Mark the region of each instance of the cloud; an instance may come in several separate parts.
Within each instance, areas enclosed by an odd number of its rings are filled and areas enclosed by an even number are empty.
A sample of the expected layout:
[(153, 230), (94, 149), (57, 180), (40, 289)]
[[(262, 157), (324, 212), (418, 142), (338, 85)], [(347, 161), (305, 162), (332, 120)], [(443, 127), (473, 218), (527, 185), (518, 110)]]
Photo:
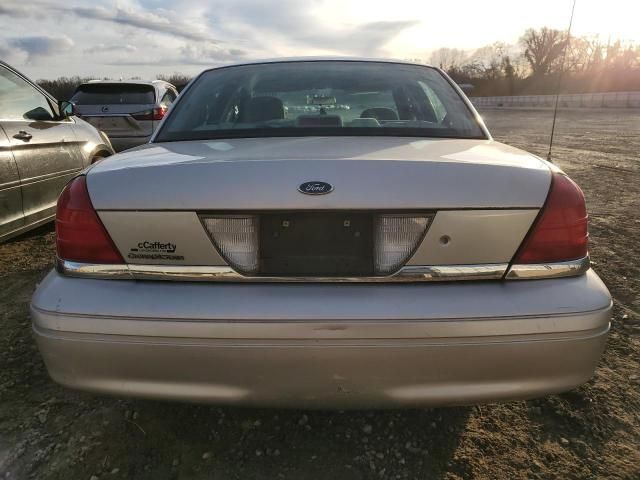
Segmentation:
[(403, 31), (418, 24), (418, 21), (406, 20), (408, 21), (384, 21), (372, 22), (355, 26), (330, 33), (321, 31), (311, 34), (305, 33), (300, 35), (300, 40), (310, 45), (314, 45), (342, 52), (368, 56), (375, 55), (391, 40)]
[(275, 8), (273, 2), (261, 0), (219, 0), (210, 4), (209, 17), (211, 26), (227, 34), (223, 37), (242, 35), (246, 42), (269, 52), (270, 45), (277, 44), (290, 50), (311, 49), (316, 51), (329, 50), (338, 54), (363, 55), (375, 55), (388, 43), (404, 30), (419, 24), (418, 20), (381, 21), (358, 24), (346, 24), (337, 13), (331, 16), (315, 7), (322, 7), (322, 2), (314, 2), (295, 0), (280, 0)]
[(219, 0), (209, 3), (209, 14), (214, 27), (223, 28), (225, 23), (230, 20), (234, 20), (238, 23), (276, 31), (286, 34), (290, 33), (294, 35), (315, 28), (320, 28), (319, 24), (323, 23), (322, 19), (315, 18), (312, 9), (314, 2), (295, 0), (282, 0), (275, 2), (260, 0), (235, 0), (231, 3), (227, 0)]
[(237, 60), (246, 56), (246, 52), (244, 50), (235, 48), (228, 49), (215, 46), (197, 46), (188, 44), (180, 47), (179, 52), (184, 63), (197, 65), (208, 64), (212, 62), (229, 61)]
[(238, 61), (246, 56), (246, 52), (240, 49), (227, 49), (216, 46), (204, 46), (184, 45), (178, 49), (177, 54), (157, 57), (139, 56), (135, 56), (109, 62), (110, 65), (141, 65), (157, 66), (170, 65), (214, 66), (224, 63), (231, 63)]
[(7, 41), (9, 46), (27, 53), (28, 61), (38, 57), (53, 55), (69, 51), (73, 48), (74, 44), (73, 40), (64, 34), (63, 36), (35, 36), (12, 38)]
[(128, 44), (120, 45), (119, 44), (107, 45), (103, 43), (100, 43), (84, 50), (84, 53), (92, 54), (105, 53), (135, 53), (138, 49), (136, 46)]
[[(394, 21), (358, 23), (360, 18), (342, 14), (337, 0), (233, 0), (103, 0), (99, 3), (83, 0), (0, 0), (0, 44), (2, 57), (15, 59), (17, 65), (30, 63), (29, 71), (41, 76), (52, 76), (71, 71), (86, 75), (107, 75), (128, 72), (135, 76), (156, 68), (161, 71), (183, 65), (186, 72), (201, 66), (215, 66), (247, 59), (283, 56), (324, 55), (386, 56), (394, 38), (419, 22), (395, 17)], [(65, 53), (64, 62), (58, 62), (60, 53)], [(52, 32), (48, 37), (34, 32)], [(23, 32), (33, 32), (32, 36), (23, 36)], [(57, 37), (55, 31), (66, 35)]]
[(60, 2), (54, 3), (38, 0), (33, 0), (27, 5), (14, 0), (1, 0), (5, 2), (0, 6), (0, 16), (7, 16), (19, 18), (36, 17), (42, 18), (46, 11), (66, 15), (72, 14), (85, 19), (107, 22), (117, 25), (124, 25), (195, 41), (219, 42), (201, 26), (193, 22), (185, 22), (180, 20), (180, 16), (175, 12), (162, 8), (147, 9), (116, 6), (108, 8), (101, 6), (70, 6)]
[[(383, 47), (404, 30), (419, 24), (416, 20), (381, 21), (352, 25), (341, 22), (339, 15), (328, 17), (323, 9), (324, 1), (279, 0), (276, 7), (271, 1), (259, 0), (214, 0), (185, 4), (179, 0), (169, 3), (164, 0), (138, 0), (142, 3), (112, 5), (114, 6), (66, 4), (59, 0), (52, 1), (32, 0), (28, 5), (15, 0), (1, 0), (0, 15), (41, 17), (48, 14), (74, 15), (83, 19), (136, 28), (176, 38), (195, 42), (194, 46), (217, 44), (239, 44), (242, 51), (251, 51), (252, 56), (275, 56), (280, 51), (288, 52), (307, 48), (317, 52), (330, 51), (339, 54), (366, 55), (377, 55)], [(201, 59), (191, 56), (187, 59), (193, 62), (205, 62), (209, 59), (222, 59), (231, 49), (200, 53)], [(93, 52), (90, 46), (84, 51), (88, 53), (106, 52), (99, 45)], [(167, 10), (166, 5), (171, 5), (176, 11)], [(230, 58), (238, 55), (231, 52)]]
[(9, 47), (1, 43), (0, 44), (0, 59), (8, 59), (13, 56), (13, 53)]
[(124, 9), (119, 7), (114, 9), (107, 9), (103, 7), (72, 7), (67, 10), (82, 18), (104, 21), (121, 25), (131, 26), (190, 40), (216, 42), (218, 41), (205, 32), (197, 30), (194, 25), (181, 22), (169, 16), (167, 10), (159, 10), (159, 14), (151, 11), (136, 11), (132, 9)]
[(22, 6), (14, 4), (8, 3), (10, 4), (0, 4), (0, 16), (8, 16), (16, 18), (24, 18), (30, 16), (32, 12), (29, 6)]

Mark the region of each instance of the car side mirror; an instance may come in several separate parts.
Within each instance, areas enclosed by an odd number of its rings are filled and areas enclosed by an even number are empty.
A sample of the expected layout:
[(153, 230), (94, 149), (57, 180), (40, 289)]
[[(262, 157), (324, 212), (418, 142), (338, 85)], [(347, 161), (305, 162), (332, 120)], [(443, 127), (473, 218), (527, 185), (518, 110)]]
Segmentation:
[(68, 101), (59, 101), (58, 104), (58, 109), (62, 118), (67, 118), (73, 115), (74, 115), (75, 111), (74, 104)]

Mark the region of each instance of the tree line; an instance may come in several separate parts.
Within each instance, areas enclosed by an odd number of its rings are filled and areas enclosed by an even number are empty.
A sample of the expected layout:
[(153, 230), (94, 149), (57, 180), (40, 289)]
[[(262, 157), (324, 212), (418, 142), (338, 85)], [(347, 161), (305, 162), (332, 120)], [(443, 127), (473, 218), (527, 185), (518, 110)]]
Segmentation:
[(539, 94), (552, 94), (558, 91), (559, 80), (561, 75), (560, 92), (565, 93), (584, 93), (618, 91), (640, 91), (640, 45), (616, 41), (603, 43), (599, 37), (577, 36), (568, 37), (566, 32), (544, 27), (539, 29), (528, 29), (515, 45), (499, 42), (470, 51), (447, 48), (438, 49), (431, 54), (430, 63), (444, 69), (457, 82), (473, 85), (472, 95), (479, 96)]
[[(560, 89), (562, 93), (581, 93), (640, 90), (640, 45), (615, 41), (602, 42), (599, 37), (577, 36), (569, 37), (562, 31), (545, 27), (538, 29), (527, 29), (516, 44), (497, 42), (471, 51), (452, 48), (441, 48), (431, 53), (429, 63), (445, 70), (456, 82), (473, 85), (472, 96), (543, 94), (557, 93), (561, 74)], [(58, 99), (68, 100), (78, 85), (90, 79), (76, 77), (63, 77), (53, 80), (38, 80), (39, 84)], [(171, 75), (160, 75), (155, 78), (168, 81), (181, 90), (191, 78), (178, 72)]]
[[(52, 80), (41, 79), (36, 81), (40, 86), (54, 96), (57, 100), (69, 100), (79, 85), (98, 78), (94, 77), (87, 77), (73, 76), (71, 77), (62, 77)], [(173, 84), (180, 92), (192, 78), (179, 73), (175, 73), (170, 75), (157, 75), (153, 79), (163, 80)], [(130, 80), (140, 80), (142, 77), (134, 77)], [(102, 80), (113, 80), (105, 76)]]

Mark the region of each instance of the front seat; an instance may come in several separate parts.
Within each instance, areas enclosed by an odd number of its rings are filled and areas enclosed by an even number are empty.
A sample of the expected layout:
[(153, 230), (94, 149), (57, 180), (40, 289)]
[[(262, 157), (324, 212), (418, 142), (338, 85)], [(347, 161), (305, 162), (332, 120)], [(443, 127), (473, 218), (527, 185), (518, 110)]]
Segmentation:
[(379, 121), (382, 120), (399, 120), (397, 113), (393, 109), (384, 107), (378, 107), (376, 108), (370, 108), (365, 110), (361, 113), (360, 118), (373, 118)]
[(284, 119), (284, 106), (281, 100), (275, 97), (269, 96), (261, 96), (257, 97), (253, 97), (246, 100), (243, 111), (241, 112), (242, 123), (257, 123), (272, 120)]

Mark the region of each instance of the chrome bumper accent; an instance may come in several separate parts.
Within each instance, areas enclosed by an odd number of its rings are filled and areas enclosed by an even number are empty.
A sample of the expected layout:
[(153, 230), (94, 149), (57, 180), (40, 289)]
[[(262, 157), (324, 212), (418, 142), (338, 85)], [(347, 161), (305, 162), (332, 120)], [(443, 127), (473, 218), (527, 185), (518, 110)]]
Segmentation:
[(56, 268), (58, 272), (69, 276), (89, 278), (100, 279), (131, 279), (133, 278), (127, 266), (122, 264), (93, 264), (67, 261), (56, 258)]
[(237, 272), (228, 266), (143, 265), (137, 264), (89, 264), (57, 259), (57, 270), (66, 276), (100, 279), (121, 279), (187, 281), (199, 281), (273, 283), (380, 283), (485, 280), (496, 280), (504, 278), (510, 280), (547, 279), (582, 275), (590, 269), (590, 261), (588, 256), (581, 259), (571, 261), (545, 264), (515, 264), (509, 269), (507, 263), (474, 265), (408, 266), (404, 267), (394, 274), (387, 276), (349, 277), (288, 277), (248, 276)]
[(256, 282), (349, 283), (453, 281), (468, 280), (497, 280), (503, 277), (508, 267), (507, 263), (479, 265), (406, 266), (393, 275), (385, 276), (355, 277), (285, 277), (247, 276), (239, 273), (227, 266), (148, 265), (128, 264), (109, 265), (80, 263), (57, 259), (57, 270), (64, 275), (75, 277), (106, 279), (167, 280), (178, 281)]
[(564, 262), (544, 264), (513, 264), (504, 278), (511, 280), (523, 280), (541, 278), (556, 278), (581, 275), (590, 269), (590, 258), (587, 256), (580, 259)]

